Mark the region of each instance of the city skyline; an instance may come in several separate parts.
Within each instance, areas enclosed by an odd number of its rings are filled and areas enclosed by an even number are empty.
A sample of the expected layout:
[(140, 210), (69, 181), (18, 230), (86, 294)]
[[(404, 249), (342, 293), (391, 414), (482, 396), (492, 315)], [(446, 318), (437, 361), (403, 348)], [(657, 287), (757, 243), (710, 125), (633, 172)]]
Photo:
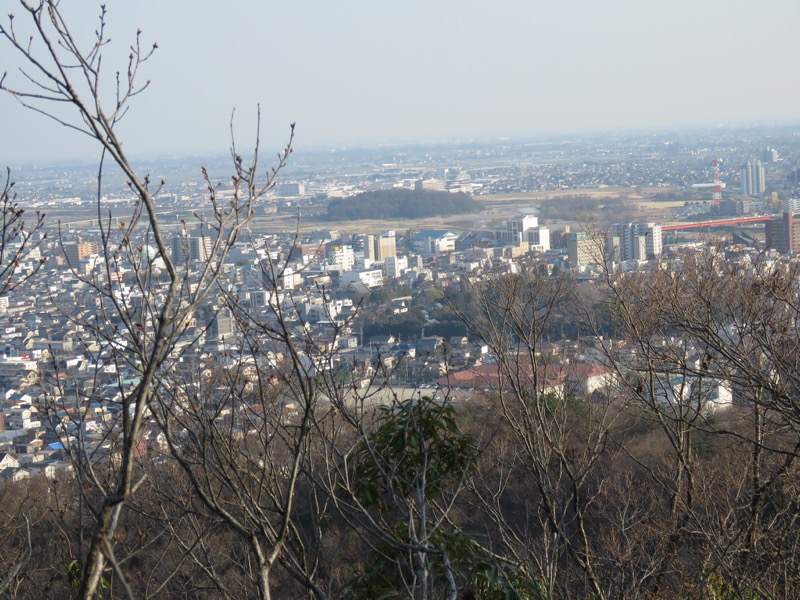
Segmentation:
[[(142, 70), (142, 80), (152, 80), (119, 128), (131, 156), (221, 153), (228, 149), (231, 110), (236, 109), (235, 127), (242, 149), (252, 142), (258, 104), (262, 112), (262, 140), (265, 149), (279, 148), (287, 136), (290, 122), (298, 123), (296, 148), (472, 139), (508, 136), (565, 135), (588, 132), (759, 124), (800, 120), (793, 102), (800, 84), (786, 73), (786, 59), (800, 55), (800, 42), (790, 29), (800, 14), (800, 5), (780, 0), (762, 3), (755, 17), (751, 3), (677, 1), (656, 8), (627, 0), (598, 4), (585, 1), (544, 6), (513, 0), (487, 11), (485, 4), (442, 0), (432, 5), (416, 1), (396, 6), (381, 6), (355, 0), (331, 5), (315, 0), (302, 5), (282, 4), (267, 7), (243, 0), (221, 7), (212, 2), (166, 4), (145, 0), (133, 6), (108, 3), (108, 24), (112, 42), (105, 65), (110, 85), (114, 68), (125, 67), (128, 46), (139, 26), (144, 44), (158, 42), (160, 48)], [(6, 95), (0, 97), (0, 108), (6, 116), (2, 164), (92, 158), (89, 141), (18, 106)], [(67, 2), (63, 8), (90, 36), (97, 23), (97, 6)], [(11, 85), (21, 81), (9, 51), (0, 64)], [(25, 15), (17, 14), (17, 27), (22, 32)]]

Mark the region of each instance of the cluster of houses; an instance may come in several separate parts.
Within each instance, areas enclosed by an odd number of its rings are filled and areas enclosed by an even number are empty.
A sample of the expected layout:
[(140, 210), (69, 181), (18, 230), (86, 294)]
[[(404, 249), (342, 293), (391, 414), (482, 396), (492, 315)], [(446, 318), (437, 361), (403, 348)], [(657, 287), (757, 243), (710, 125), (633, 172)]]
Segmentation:
[[(519, 215), (495, 231), (461, 233), (438, 230), (343, 235), (333, 231), (319, 231), (299, 238), (293, 234), (256, 236), (255, 243), (234, 245), (221, 268), (223, 293), (210, 293), (192, 314), (172, 345), (171, 369), (193, 369), (202, 373), (249, 364), (254, 368), (277, 368), (285, 358), (285, 349), (267, 339), (259, 340), (259, 356), (249, 356), (241, 340), (247, 322), (286, 326), (309, 376), (323, 369), (343, 369), (357, 386), (388, 385), (415, 389), (433, 387), (481, 392), (501, 390), (516, 385), (559, 396), (611, 397), (620, 384), (619, 373), (601, 354), (574, 350), (566, 340), (551, 340), (537, 364), (492, 355), (489, 348), (466, 336), (413, 335), (401, 340), (396, 334), (364, 337), (364, 320), (376, 310), (365, 308), (378, 288), (411, 290), (411, 294), (388, 298), (379, 309), (384, 315), (429, 310), (433, 307), (419, 303), (420, 291), (458, 289), (486, 282), (501, 274), (536, 269), (547, 276), (565, 253), (551, 248), (551, 233), (531, 215)], [(16, 479), (64, 467), (70, 446), (78, 437), (97, 454), (114, 452), (106, 433), (119, 414), (120, 398), (139, 383), (137, 365), (116, 359), (129, 343), (113, 301), (126, 305), (129, 320), (148, 319), (148, 306), (163, 299), (163, 261), (144, 238), (138, 248), (153, 276), (146, 292), (137, 285), (136, 265), (116, 264), (108, 277), (101, 247), (82, 238), (38, 248), (47, 259), (36, 274), (0, 297), (0, 453), (0, 477)], [(734, 402), (729, 385), (710, 376), (699, 382), (692, 374), (664, 372), (651, 400), (668, 404), (698, 398), (698, 404), (718, 411)], [(170, 245), (180, 252), (189, 283), (211, 259), (211, 244), (201, 234), (182, 231)], [(32, 256), (17, 267), (19, 277), (33, 274), (42, 260)], [(756, 251), (732, 246), (729, 259), (745, 262)], [(157, 432), (149, 430), (140, 452), (157, 442)], [(681, 257), (666, 251), (657, 260), (678, 263)], [(97, 275), (105, 289), (93, 286), (92, 275)], [(103, 339), (94, 334), (95, 327), (105, 327)], [(774, 256), (776, 266), (787, 259)]]

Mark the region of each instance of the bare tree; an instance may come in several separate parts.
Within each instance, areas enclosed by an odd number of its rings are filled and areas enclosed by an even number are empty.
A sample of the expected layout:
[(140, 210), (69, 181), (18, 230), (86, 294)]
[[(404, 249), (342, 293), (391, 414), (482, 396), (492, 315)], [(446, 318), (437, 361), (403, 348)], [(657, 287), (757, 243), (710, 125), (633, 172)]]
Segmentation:
[(32, 220), (25, 219), (25, 210), (20, 206), (15, 192), (10, 169), (7, 169), (5, 178), (0, 184), (0, 297), (11, 289), (21, 286), (38, 272), (44, 261), (39, 252), (39, 246), (46, 236), (42, 231), (45, 215), (36, 210)]
[[(26, 107), (94, 140), (102, 151), (97, 180), (98, 215), (101, 225), (103, 262), (91, 274), (79, 276), (98, 298), (97, 313), (79, 320), (104, 358), (120, 372), (138, 372), (136, 383), (120, 387), (119, 410), (105, 437), (112, 443), (111, 455), (103, 457), (83, 439), (81, 416), (77, 422), (78, 439), (71, 450), (91, 524), (87, 549), (79, 555), (78, 597), (91, 598), (98, 589), (109, 566), (126, 596), (132, 596), (115, 550), (119, 521), (127, 501), (144, 482), (147, 474), (136, 470), (136, 457), (141, 448), (147, 410), (158, 403), (162, 372), (189, 320), (219, 279), (224, 258), (252, 214), (253, 202), (272, 186), (275, 174), (291, 153), (291, 141), (279, 158), (278, 164), (260, 183), (258, 144), (249, 163), (233, 147), (233, 197), (223, 203), (217, 201), (216, 189), (207, 178), (211, 210), (205, 225), (212, 241), (209, 260), (194, 280), (171, 259), (166, 237), (157, 215), (157, 195), (163, 184), (153, 183), (149, 176), (137, 173), (124, 151), (115, 127), (126, 114), (132, 99), (146, 89), (149, 83), (139, 84), (139, 72), (158, 46), (142, 47), (141, 33), (137, 31), (126, 68), (111, 75), (115, 87), (109, 99), (105, 94), (106, 74), (102, 56), (110, 41), (106, 35), (106, 10), (102, 7), (93, 45), (84, 50), (82, 40), (75, 39), (57, 1), (47, 0), (31, 3), (22, 0), (18, 3), (26, 22), (20, 25), (12, 14), (0, 29), (0, 35), (24, 62), (21, 84), (12, 85), (4, 74), (0, 87)], [(103, 177), (108, 160), (122, 171), (136, 200), (135, 208), (117, 227), (102, 203)], [(134, 273), (132, 288), (122, 289), (118, 283), (124, 270)], [(51, 409), (66, 408), (67, 393), (54, 396)], [(77, 389), (72, 397), (79, 416), (86, 400)], [(148, 245), (153, 246), (163, 267), (156, 270), (153, 257), (145, 251)]]
[[(569, 590), (569, 580), (584, 582), (581, 593), (604, 597), (605, 591), (595, 565), (595, 550), (589, 524), (604, 485), (603, 467), (615, 451), (609, 444), (609, 433), (619, 413), (608, 401), (592, 404), (586, 403), (585, 393), (572, 389), (574, 367), (568, 358), (552, 353), (552, 342), (567, 314), (575, 312), (573, 287), (567, 277), (549, 277), (537, 269), (519, 274), (508, 274), (471, 285), (470, 290), (484, 317), (478, 320), (463, 317), (471, 331), (490, 348), (497, 360), (486, 383), (491, 390), (485, 402), (496, 426), (497, 436), (485, 451), (487, 470), (475, 486), (475, 498), (493, 527), (497, 548), (517, 564), (525, 565), (530, 579), (541, 583), (549, 596), (562, 584)], [(509, 498), (524, 496), (524, 518), (520, 519), (519, 504)], [(609, 393), (610, 380), (602, 391)]]
[[(762, 256), (743, 264), (727, 259), (722, 252), (714, 250), (681, 255), (679, 270), (668, 262), (642, 272), (606, 275), (609, 307), (624, 343), (604, 346), (610, 363), (617, 371), (625, 400), (642, 408), (669, 444), (672, 464), (668, 469), (635, 453), (630, 454), (669, 499), (670, 519), (665, 522), (663, 556), (669, 563), (685, 560), (689, 548), (704, 563), (709, 584), (772, 597), (796, 586), (796, 577), (782, 578), (785, 589), (778, 593), (768, 573), (787, 564), (779, 555), (794, 561), (794, 538), (784, 534), (794, 529), (791, 494), (786, 487), (794, 470), (798, 448), (797, 409), (794, 399), (797, 388), (797, 271), (792, 264)], [(668, 585), (666, 569), (653, 578), (654, 589)], [(721, 465), (712, 465), (704, 451), (720, 452)]]

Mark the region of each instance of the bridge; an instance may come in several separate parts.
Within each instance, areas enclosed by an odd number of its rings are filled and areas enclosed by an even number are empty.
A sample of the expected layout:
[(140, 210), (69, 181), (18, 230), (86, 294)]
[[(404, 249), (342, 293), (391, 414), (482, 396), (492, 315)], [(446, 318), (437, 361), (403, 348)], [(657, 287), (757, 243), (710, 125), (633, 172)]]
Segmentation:
[(733, 225), (749, 224), (768, 221), (772, 219), (772, 216), (761, 216), (757, 217), (747, 217), (723, 220), (710, 221), (693, 223), (686, 223), (670, 225), (666, 225), (661, 227), (662, 232), (669, 231), (692, 229), (700, 229)]

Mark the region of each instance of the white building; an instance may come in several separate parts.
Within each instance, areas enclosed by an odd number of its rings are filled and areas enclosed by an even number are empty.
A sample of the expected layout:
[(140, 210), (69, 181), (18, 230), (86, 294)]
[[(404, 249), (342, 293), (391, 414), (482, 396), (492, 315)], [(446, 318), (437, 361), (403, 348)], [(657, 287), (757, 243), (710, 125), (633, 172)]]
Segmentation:
[(401, 276), (408, 268), (408, 256), (395, 256), (386, 259), (384, 262), (384, 274), (388, 277), (393, 279)]
[(355, 264), (355, 255), (352, 246), (348, 245), (339, 245), (331, 247), (328, 251), (328, 258), (331, 264), (337, 268), (340, 272), (344, 272), (352, 270)]
[(685, 405), (689, 405), (703, 412), (715, 411), (727, 408), (733, 403), (732, 391), (729, 383), (710, 377), (688, 377), (678, 374), (674, 375), (663, 374), (657, 378), (655, 389), (656, 401), (662, 404), (674, 405), (677, 401)]
[(358, 271), (349, 271), (342, 274), (341, 279), (341, 285), (348, 285), (352, 283), (360, 283), (370, 288), (382, 287), (383, 283), (383, 272), (379, 269), (374, 270)]
[(421, 255), (426, 256), (430, 256), (445, 253), (455, 252), (455, 243), (458, 236), (449, 230), (422, 230), (411, 238), (414, 250)]
[(551, 246), (550, 241), (550, 229), (539, 225), (537, 216), (524, 214), (518, 215), (506, 222), (506, 229), (504, 233), (502, 241), (505, 243), (516, 244), (523, 242), (528, 243), (532, 249), (543, 251), (550, 250)]
[(660, 256), (663, 248), (661, 226), (651, 223), (616, 223), (611, 226), (610, 233), (613, 238), (619, 238), (619, 248), (614, 248), (614, 254), (618, 256), (620, 261), (628, 261), (637, 260), (641, 261), (654, 259)]
[(741, 189), (742, 195), (747, 196), (759, 195), (764, 193), (766, 189), (766, 179), (765, 168), (760, 160), (748, 160), (741, 168)]

